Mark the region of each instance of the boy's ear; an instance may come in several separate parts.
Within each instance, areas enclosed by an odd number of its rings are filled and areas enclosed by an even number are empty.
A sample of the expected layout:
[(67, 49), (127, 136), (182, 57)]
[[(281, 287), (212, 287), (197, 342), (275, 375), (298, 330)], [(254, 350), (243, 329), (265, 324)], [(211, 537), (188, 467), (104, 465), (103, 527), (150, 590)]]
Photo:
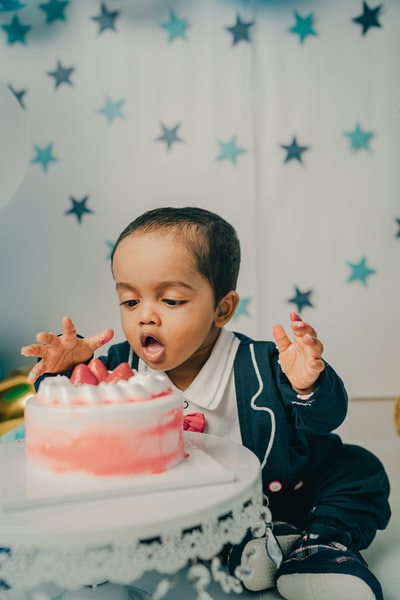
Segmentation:
[(215, 318), (215, 325), (218, 327), (223, 327), (232, 317), (238, 305), (239, 301), (239, 296), (237, 292), (231, 289), (220, 301), (216, 309)]

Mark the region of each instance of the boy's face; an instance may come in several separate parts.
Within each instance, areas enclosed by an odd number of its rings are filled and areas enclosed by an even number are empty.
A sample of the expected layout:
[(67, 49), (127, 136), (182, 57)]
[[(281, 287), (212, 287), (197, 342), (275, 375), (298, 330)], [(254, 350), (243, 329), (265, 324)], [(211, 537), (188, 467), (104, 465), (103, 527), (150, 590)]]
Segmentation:
[[(208, 281), (198, 272), (193, 256), (181, 240), (171, 231), (137, 232), (122, 240), (116, 250), (113, 263), (113, 271), (120, 304), (121, 322), (126, 337), (134, 351), (152, 369), (167, 371), (174, 384), (183, 389), (189, 385), (206, 361), (218, 336), (219, 328), (227, 322), (231, 315), (221, 319), (221, 304), (215, 309), (213, 291)], [(228, 308), (224, 303), (222, 310), (228, 313)]]

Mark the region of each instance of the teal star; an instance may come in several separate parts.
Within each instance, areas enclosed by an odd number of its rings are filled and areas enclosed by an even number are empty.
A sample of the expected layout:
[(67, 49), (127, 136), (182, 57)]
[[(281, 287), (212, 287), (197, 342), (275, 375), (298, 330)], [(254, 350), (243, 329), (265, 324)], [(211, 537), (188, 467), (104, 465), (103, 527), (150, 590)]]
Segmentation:
[(236, 141), (236, 136), (233, 136), (230, 141), (226, 142), (226, 143), (219, 141), (218, 142), (221, 148), (221, 152), (217, 158), (217, 160), (222, 160), (226, 159), (231, 160), (232, 164), (236, 166), (236, 160), (238, 155), (246, 152), (246, 150), (237, 146)]
[(254, 25), (254, 21), (246, 22), (242, 21), (239, 15), (237, 15), (236, 20), (236, 25), (229, 27), (225, 27), (233, 36), (232, 44), (235, 45), (240, 41), (243, 40), (250, 42), (250, 37), (249, 28)]
[(295, 10), (294, 12), (296, 21), (295, 25), (288, 29), (289, 32), (299, 35), (300, 43), (303, 43), (306, 37), (310, 35), (317, 35), (313, 28), (313, 23), (314, 17), (312, 13), (307, 17), (301, 17)]
[(358, 123), (357, 123), (355, 128), (353, 132), (346, 132), (343, 134), (350, 139), (350, 149), (357, 150), (361, 148), (369, 149), (368, 142), (373, 137), (374, 133), (370, 131), (363, 131)]
[(19, 20), (18, 16), (14, 15), (9, 25), (1, 25), (2, 29), (7, 33), (7, 44), (11, 45), (19, 41), (22, 44), (26, 44), (25, 35), (30, 31), (32, 27), (28, 25), (23, 25)]
[(86, 204), (89, 198), (89, 196), (84, 197), (82, 200), (76, 200), (74, 197), (70, 196), (70, 199), (72, 203), (72, 207), (68, 211), (64, 211), (66, 215), (71, 214), (75, 214), (77, 218), (79, 225), (82, 220), (83, 214), (87, 213), (90, 214), (94, 212), (88, 208), (87, 208)]
[(295, 159), (302, 163), (302, 153), (308, 150), (310, 148), (306, 146), (298, 146), (296, 136), (294, 136), (290, 145), (281, 145), (282, 148), (286, 150), (287, 154), (285, 158), (285, 163), (291, 161), (289, 160)]
[(373, 269), (367, 267), (366, 263), (366, 259), (364, 256), (359, 263), (355, 263), (347, 262), (348, 266), (352, 269), (352, 273), (348, 277), (347, 281), (360, 280), (365, 287), (367, 284), (367, 277), (377, 272)]
[(48, 164), (51, 162), (58, 162), (58, 158), (57, 158), (52, 155), (53, 144), (49, 144), (48, 146), (42, 148), (37, 146), (33, 146), (36, 152), (36, 157), (30, 161), (33, 163), (40, 163), (43, 169), (43, 171), (47, 171)]
[(46, 23), (49, 24), (56, 20), (66, 21), (64, 13), (65, 8), (69, 5), (69, 0), (49, 0), (48, 2), (43, 4), (39, 4), (38, 7), (46, 13)]
[(26, 2), (21, 2), (18, 0), (0, 0), (0, 11), (3, 12), (17, 10), (24, 7), (26, 4)]
[(235, 319), (241, 315), (248, 316), (250, 316), (250, 313), (248, 311), (248, 305), (252, 298), (248, 297), (243, 297), (245, 298), (240, 298), (240, 300), (233, 317)]
[(171, 147), (173, 142), (183, 142), (183, 140), (177, 136), (177, 131), (181, 124), (177, 124), (174, 128), (168, 128), (161, 124), (162, 130), (163, 128), (163, 133), (160, 137), (155, 140), (158, 141), (165, 141), (167, 146), (168, 151)]
[(106, 258), (107, 261), (111, 260), (112, 253), (114, 249), (115, 243), (108, 240), (105, 241), (105, 242), (108, 247), (109, 251), (109, 253)]
[(295, 285), (295, 296), (287, 301), (290, 303), (293, 303), (297, 305), (297, 309), (299, 313), (301, 312), (304, 307), (308, 306), (310, 307), (314, 307), (310, 300), (310, 296), (312, 292), (312, 290), (306, 291), (308, 292), (301, 292)]
[(189, 24), (187, 19), (179, 19), (173, 10), (169, 10), (169, 21), (161, 23), (160, 27), (164, 28), (169, 34), (168, 42), (172, 41), (176, 38), (186, 39), (186, 30)]
[(120, 118), (127, 118), (122, 114), (121, 110), (124, 103), (126, 99), (122, 99), (113, 101), (107, 96), (105, 98), (105, 106), (97, 111), (97, 112), (105, 115), (108, 119), (108, 123), (111, 124), (115, 118), (119, 117)]

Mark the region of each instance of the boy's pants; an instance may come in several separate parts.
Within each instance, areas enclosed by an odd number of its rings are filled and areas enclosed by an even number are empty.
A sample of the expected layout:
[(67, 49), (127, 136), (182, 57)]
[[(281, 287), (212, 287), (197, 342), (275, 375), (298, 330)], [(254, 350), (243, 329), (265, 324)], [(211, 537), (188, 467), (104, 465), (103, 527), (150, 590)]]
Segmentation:
[(384, 529), (389, 521), (391, 512), (388, 500), (390, 488), (388, 478), (380, 461), (370, 451), (355, 445), (340, 444), (333, 453), (324, 451), (323, 440), (320, 438), (313, 454), (314, 458), (303, 477), (301, 487), (288, 493), (268, 493), (269, 503), (274, 521), (281, 520), (292, 524), (303, 530), (329, 536), (332, 540), (336, 531), (339, 536), (336, 540), (350, 545), (358, 551), (368, 547), (375, 536), (377, 529)]

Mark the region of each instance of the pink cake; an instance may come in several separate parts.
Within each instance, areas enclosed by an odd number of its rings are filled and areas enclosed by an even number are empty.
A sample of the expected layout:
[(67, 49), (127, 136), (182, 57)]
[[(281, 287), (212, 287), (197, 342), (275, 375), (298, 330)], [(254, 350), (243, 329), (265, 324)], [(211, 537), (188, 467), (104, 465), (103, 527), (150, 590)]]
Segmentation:
[(127, 476), (160, 473), (179, 463), (184, 458), (183, 424), (183, 412), (181, 395), (171, 389), (164, 375), (141, 375), (132, 371), (126, 363), (107, 375), (106, 379), (99, 382), (99, 361), (92, 361), (90, 370), (86, 365), (78, 365), (70, 380), (64, 376), (48, 377), (41, 382), (37, 394), (28, 399), (25, 410), (26, 443), (27, 457), (30, 464), (47, 473), (65, 475), (78, 474), (100, 476)]

